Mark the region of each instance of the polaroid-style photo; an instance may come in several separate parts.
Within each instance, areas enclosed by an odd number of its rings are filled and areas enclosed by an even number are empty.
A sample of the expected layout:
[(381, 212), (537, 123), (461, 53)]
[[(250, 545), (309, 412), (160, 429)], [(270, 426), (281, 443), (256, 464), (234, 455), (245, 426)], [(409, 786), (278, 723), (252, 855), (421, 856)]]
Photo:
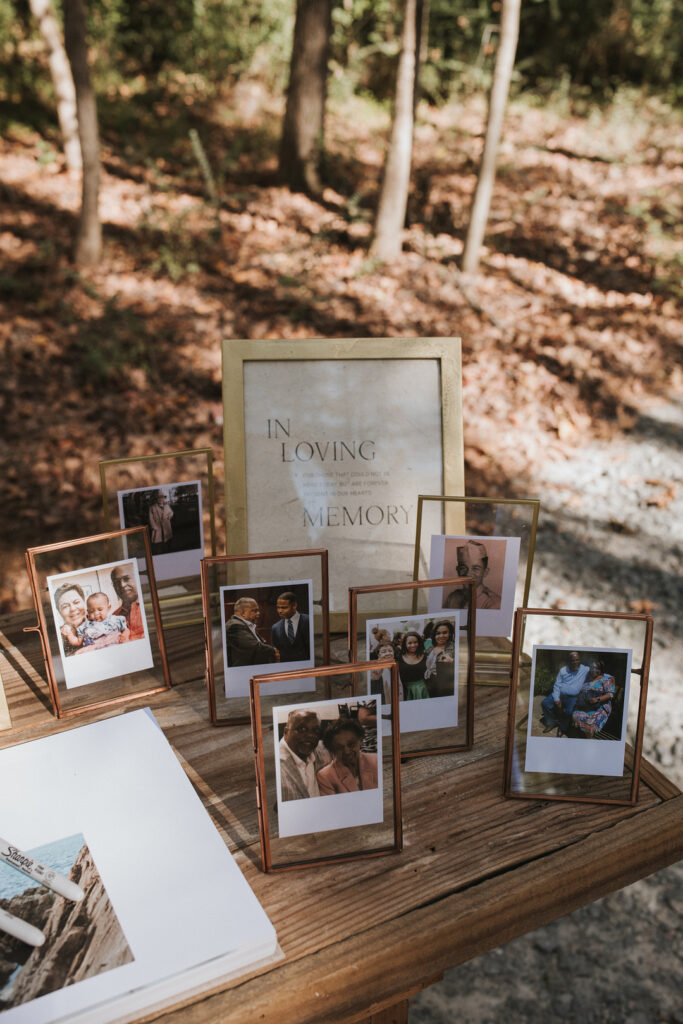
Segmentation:
[(44, 865), (77, 883), (86, 894), (79, 903), (66, 900), (12, 867), (0, 862), (0, 907), (37, 928), (45, 935), (44, 945), (34, 948), (0, 931), (0, 1013), (66, 987), (134, 961), (132, 953), (83, 834), (79, 833), (25, 852)]
[[(249, 696), (249, 679), (256, 675), (279, 671), (312, 668), (315, 664), (314, 639), (314, 621), (312, 611), (312, 580), (288, 580), (270, 583), (220, 587), (221, 624), (226, 698)], [(268, 692), (273, 694), (311, 690), (315, 688), (314, 680), (304, 679), (299, 681), (274, 684)]]
[(528, 715), (525, 771), (588, 775), (622, 776), (624, 768), (625, 742), (632, 650), (622, 649), (535, 645), (532, 654), (530, 701)]
[(135, 561), (118, 561), (47, 577), (65, 684), (68, 689), (153, 668), (154, 663), (145, 611), (140, 598), (141, 589), (138, 568)]
[(382, 766), (381, 745), (377, 736), (378, 699), (349, 698), (273, 707), (273, 716), (277, 794), (278, 832), (280, 838), (383, 822)]
[[(511, 636), (520, 546), (520, 537), (486, 537), (470, 535), (460, 536), (433, 535), (431, 539), (429, 577), (433, 579), (441, 578), (470, 577), (476, 581), (476, 631), (479, 636)], [(466, 609), (466, 597), (463, 589), (456, 586), (447, 590), (431, 589), (428, 600), (429, 612), (450, 609)], [(462, 626), (466, 625), (467, 614), (464, 610)]]
[(155, 576), (159, 581), (200, 575), (200, 562), (204, 555), (204, 543), (202, 513), (201, 481), (195, 480), (126, 490), (117, 491), (121, 528), (145, 526), (149, 528)]
[[(366, 623), (366, 658), (372, 660), (393, 658), (399, 666), (400, 732), (406, 732), (456, 726), (458, 722), (458, 698), (457, 694), (458, 672), (457, 642), (463, 613), (459, 611), (446, 611), (438, 615), (413, 615), (400, 618), (385, 618), (370, 620)], [(390, 712), (390, 673), (388, 669), (368, 672), (368, 693), (380, 695), (384, 714)], [(388, 735), (391, 730), (391, 723), (385, 720), (383, 724)]]

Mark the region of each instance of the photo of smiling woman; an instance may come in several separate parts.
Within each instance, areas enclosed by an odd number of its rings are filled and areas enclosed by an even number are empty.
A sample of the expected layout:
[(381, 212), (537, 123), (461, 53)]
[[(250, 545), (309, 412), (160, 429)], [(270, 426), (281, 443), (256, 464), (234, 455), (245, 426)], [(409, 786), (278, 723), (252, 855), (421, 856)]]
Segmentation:
[(130, 560), (91, 567), (50, 577), (47, 581), (52, 599), (53, 613), (66, 688), (87, 684), (152, 667), (153, 661), (145, 615), (140, 599), (140, 584), (137, 566)]

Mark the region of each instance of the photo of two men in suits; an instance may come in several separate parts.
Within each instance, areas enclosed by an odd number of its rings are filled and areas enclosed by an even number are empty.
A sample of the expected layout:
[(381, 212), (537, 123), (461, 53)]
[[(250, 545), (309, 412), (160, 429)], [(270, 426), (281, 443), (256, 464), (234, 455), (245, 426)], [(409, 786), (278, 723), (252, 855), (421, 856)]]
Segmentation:
[(277, 663), (310, 663), (312, 645), (311, 641), (310, 594), (311, 583), (307, 581), (285, 582), (276, 584), (222, 588), (223, 608), (225, 623), (225, 654), (228, 668), (267, 665)]

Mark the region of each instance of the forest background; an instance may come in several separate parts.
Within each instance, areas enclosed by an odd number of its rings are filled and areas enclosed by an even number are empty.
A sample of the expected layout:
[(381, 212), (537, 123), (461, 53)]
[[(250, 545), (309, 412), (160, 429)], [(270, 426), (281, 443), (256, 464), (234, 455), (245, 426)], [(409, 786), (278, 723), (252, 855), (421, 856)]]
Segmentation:
[[(72, 256), (81, 205), (81, 172), (65, 162), (45, 39), (26, 0), (0, 0), (0, 309), (3, 519), (0, 547), (0, 612), (30, 606), (22, 552), (28, 546), (99, 531), (101, 524), (98, 460), (211, 445), (220, 471), (222, 436), (220, 341), (224, 338), (396, 336), (462, 336), (467, 488), (473, 494), (526, 495), (544, 462), (573, 454), (591, 439), (632, 431), (643, 408), (683, 392), (680, 333), (682, 161), (683, 7), (672, 0), (525, 0), (491, 203), (477, 274), (462, 272), (462, 256), (487, 125), (489, 91), (498, 49), (501, 4), (495, 0), (430, 0), (354, 0), (322, 1), (330, 26), (324, 55), (325, 127), (314, 136), (317, 180), (291, 184), (280, 150), (288, 83), (295, 69), (295, 0), (94, 0), (81, 10), (99, 129), (101, 249), (87, 267)], [(395, 100), (406, 9), (420, 21), (410, 179), (399, 255), (387, 262), (372, 249)], [(643, 502), (660, 508), (673, 501), (677, 485), (662, 473), (642, 480)], [(322, 0), (297, 0), (301, 13)], [(616, 516), (614, 532), (629, 531)]]

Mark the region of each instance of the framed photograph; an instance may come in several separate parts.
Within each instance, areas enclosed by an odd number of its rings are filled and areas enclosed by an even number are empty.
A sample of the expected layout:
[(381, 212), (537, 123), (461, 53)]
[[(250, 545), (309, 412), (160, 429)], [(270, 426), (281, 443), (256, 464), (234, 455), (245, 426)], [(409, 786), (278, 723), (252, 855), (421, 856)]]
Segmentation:
[[(415, 538), (413, 576), (415, 580), (468, 573), (477, 583), (477, 684), (509, 686), (510, 672), (512, 615), (515, 607), (528, 607), (540, 502), (535, 498), (502, 498), (419, 494), (418, 499), (417, 524)], [(441, 595), (434, 592), (430, 611), (437, 611), (439, 607), (457, 607), (460, 599), (456, 588), (449, 593)], [(444, 521), (444, 530), (434, 531), (430, 525), (436, 508)]]
[[(366, 660), (394, 660), (398, 664), (401, 732), (408, 732), (458, 726), (458, 697), (457, 693), (459, 661), (456, 657), (456, 638), (460, 636), (462, 611), (448, 611), (440, 615), (419, 615), (396, 618), (369, 619), (366, 623)], [(378, 695), (384, 709), (389, 703), (390, 673), (385, 669), (372, 671), (368, 674), (368, 693)]]
[[(264, 699), (282, 684), (296, 690), (296, 672), (291, 670), (272, 676), (254, 677), (251, 682), (252, 729), (254, 740), (263, 869), (267, 871), (378, 855), (401, 849), (399, 737), (384, 734), (379, 725), (383, 715), (379, 698), (356, 692), (367, 672), (368, 662), (314, 669), (313, 692), (296, 698), (294, 702), (264, 704)], [(398, 672), (395, 663), (379, 663), (391, 676), (387, 716), (391, 719), (397, 714)]]
[(248, 584), (220, 587), (220, 594), (224, 665), (225, 697), (249, 696), (249, 680), (253, 675), (266, 673), (272, 665), (295, 669), (311, 668), (314, 664), (314, 626), (311, 614), (313, 581), (309, 580), (282, 580), (265, 584)]
[[(361, 653), (372, 666), (365, 679), (365, 692), (381, 701), (383, 716), (388, 710), (390, 675), (387, 664), (397, 667), (403, 758), (471, 748), (473, 740), (473, 689), (475, 665), (474, 640), (476, 626), (475, 585), (471, 578), (442, 578), (438, 580), (353, 588), (349, 592), (349, 659), (354, 662)], [(463, 607), (429, 612), (433, 594), (451, 590), (456, 584), (462, 587)], [(392, 606), (405, 609), (401, 615), (377, 615), (376, 609), (386, 603), (388, 598)], [(383, 731), (390, 731), (391, 720), (383, 717)]]
[(149, 530), (154, 569), (165, 628), (201, 624), (200, 562), (202, 558), (216, 552), (215, 495), (212, 449), (198, 449), (146, 456), (111, 459), (99, 463), (105, 529), (145, 527)]
[(532, 654), (530, 702), (524, 771), (620, 776), (624, 769), (626, 727), (632, 654), (632, 650), (561, 647), (534, 645)]
[(148, 525), (156, 578), (158, 582), (181, 577), (196, 576), (200, 575), (200, 562), (204, 555), (204, 544), (202, 514), (201, 481), (176, 482), (152, 488), (137, 488), (118, 492), (119, 515), (122, 528)]
[[(273, 717), (277, 790), (278, 830), (281, 837), (314, 833), (381, 822), (383, 818), (381, 747), (377, 749), (375, 728), (371, 750), (366, 748), (366, 732), (359, 717), (359, 702), (355, 697), (309, 704), (284, 705), (273, 709)], [(362, 702), (362, 709), (375, 724), (379, 714), (379, 702), (375, 699)]]
[[(513, 669), (506, 750), (506, 795), (629, 804), (636, 801), (652, 636), (652, 618), (637, 614), (519, 609), (515, 613), (513, 645)], [(531, 649), (531, 658), (520, 658), (523, 630)]]
[[(518, 569), (520, 541), (519, 537), (491, 537), (434, 535), (431, 540), (429, 575), (433, 578), (474, 578), (476, 585), (477, 630), (481, 636), (510, 636), (514, 609), (515, 589)], [(438, 591), (433, 590), (430, 595), (430, 608), (431, 612), (464, 607), (466, 596), (460, 585)]]
[(137, 564), (133, 561), (118, 561), (46, 577), (51, 600), (53, 620), (63, 664), (64, 682), (67, 689), (87, 685), (152, 668), (154, 662), (145, 612), (139, 601), (141, 587)]
[[(419, 491), (463, 493), (463, 460), (460, 339), (389, 339), (252, 341), (226, 340), (223, 345), (223, 382), (227, 504), (232, 521), (228, 534), (228, 552), (255, 551), (298, 544), (329, 549), (333, 567), (330, 603), (334, 628), (344, 628), (348, 586), (366, 584), (380, 577), (393, 582), (409, 579)], [(440, 508), (428, 516), (432, 533), (444, 532)], [(401, 414), (399, 396), (410, 414)]]
[[(249, 682), (252, 676), (274, 672), (306, 670), (329, 662), (329, 618), (327, 553), (323, 548), (302, 551), (287, 551), (207, 558), (202, 561), (202, 592), (206, 639), (206, 673), (210, 715), (213, 724), (244, 724), (250, 721)], [(313, 680), (304, 674), (297, 679), (296, 690), (309, 693), (313, 688)], [(293, 692), (282, 685), (273, 689), (270, 697)]]
[(40, 634), (54, 710), (59, 718), (157, 692), (170, 686), (148, 531), (144, 528), (134, 528), (30, 549), (25, 553), (39, 625), (30, 628)]

